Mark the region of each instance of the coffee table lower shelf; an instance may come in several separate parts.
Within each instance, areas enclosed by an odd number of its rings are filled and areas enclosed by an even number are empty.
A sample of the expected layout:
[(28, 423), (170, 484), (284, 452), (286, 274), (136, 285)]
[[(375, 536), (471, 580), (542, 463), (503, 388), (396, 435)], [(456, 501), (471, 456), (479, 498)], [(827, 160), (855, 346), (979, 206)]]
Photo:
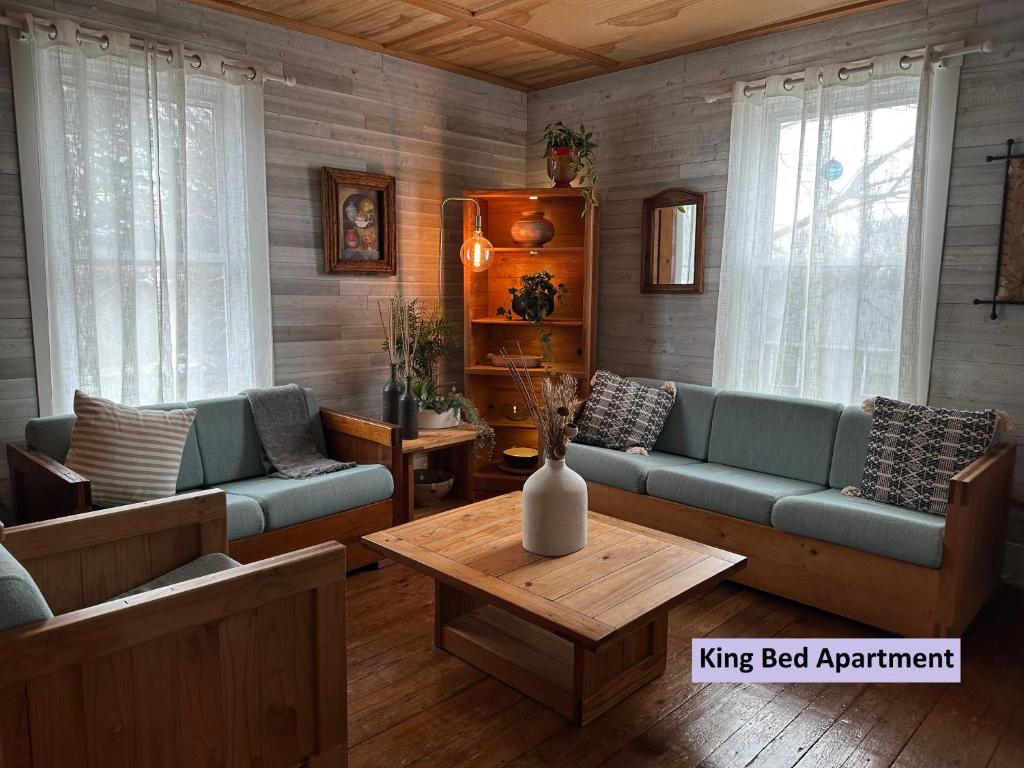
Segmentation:
[(450, 586), (437, 582), (435, 590), (435, 645), (469, 663), (580, 725), (586, 724), (662, 673), (666, 665), (667, 633), (667, 611), (659, 614), (649, 622), (592, 650), (559, 636), (495, 606), (487, 604)]

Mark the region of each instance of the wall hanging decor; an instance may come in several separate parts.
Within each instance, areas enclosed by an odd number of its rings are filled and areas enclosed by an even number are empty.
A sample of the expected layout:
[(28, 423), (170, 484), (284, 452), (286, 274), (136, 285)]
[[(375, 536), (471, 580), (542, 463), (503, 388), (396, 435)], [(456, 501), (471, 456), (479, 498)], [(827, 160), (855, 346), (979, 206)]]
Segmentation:
[(395, 203), (395, 178), (391, 176), (324, 167), (321, 174), (322, 214), (324, 254), (324, 271), (328, 274), (374, 275), (396, 275), (397, 269)]
[(1007, 149), (1005, 155), (985, 157), (987, 162), (1005, 160), (1004, 184), (1000, 225), (1001, 237), (997, 260), (992, 299), (975, 299), (973, 304), (991, 304), (990, 319), (998, 319), (998, 305), (1024, 304), (1024, 154), (1013, 154), (1014, 140), (1009, 138), (1006, 143)]

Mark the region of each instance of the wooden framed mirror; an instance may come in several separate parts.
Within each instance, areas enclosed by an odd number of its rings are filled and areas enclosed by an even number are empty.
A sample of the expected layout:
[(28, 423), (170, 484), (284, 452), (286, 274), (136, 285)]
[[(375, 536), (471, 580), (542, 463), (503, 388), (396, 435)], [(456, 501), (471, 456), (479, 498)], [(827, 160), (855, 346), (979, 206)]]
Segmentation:
[(682, 293), (699, 294), (703, 292), (705, 214), (705, 194), (672, 187), (643, 200), (642, 242), (643, 293)]

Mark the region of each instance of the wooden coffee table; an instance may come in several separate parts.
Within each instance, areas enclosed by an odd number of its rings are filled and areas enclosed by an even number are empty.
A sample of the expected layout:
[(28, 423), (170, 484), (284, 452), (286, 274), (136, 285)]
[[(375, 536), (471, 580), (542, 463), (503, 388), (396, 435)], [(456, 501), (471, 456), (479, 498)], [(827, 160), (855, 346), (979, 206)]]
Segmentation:
[(582, 726), (664, 671), (666, 662), (668, 610), (677, 603), (707, 589), (744, 566), (745, 557), (593, 512), (589, 514), (587, 547), (576, 553), (556, 559), (528, 553), (521, 546), (521, 492), (514, 492), (362, 537), (366, 546), (435, 578), (435, 645), (467, 661)]

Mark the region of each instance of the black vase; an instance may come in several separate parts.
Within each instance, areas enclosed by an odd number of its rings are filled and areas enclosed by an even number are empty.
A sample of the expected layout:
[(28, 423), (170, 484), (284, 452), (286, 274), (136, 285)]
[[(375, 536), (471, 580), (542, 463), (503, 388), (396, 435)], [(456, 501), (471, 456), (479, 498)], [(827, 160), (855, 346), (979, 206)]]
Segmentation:
[(533, 321), (541, 319), (549, 315), (554, 311), (555, 305), (554, 299), (550, 296), (546, 297), (545, 308), (542, 317), (534, 317), (528, 310), (524, 297), (520, 294), (514, 297), (511, 303), (511, 310), (525, 320)]
[(383, 412), (382, 420), (387, 423), (394, 424), (400, 424), (400, 400), (404, 389), (402, 384), (396, 376), (396, 365), (391, 363), (389, 380), (383, 387)]
[(414, 439), (418, 437), (418, 403), (412, 390), (411, 381), (411, 376), (405, 376), (405, 390), (400, 399), (399, 422), (401, 429), (401, 436), (403, 440)]

